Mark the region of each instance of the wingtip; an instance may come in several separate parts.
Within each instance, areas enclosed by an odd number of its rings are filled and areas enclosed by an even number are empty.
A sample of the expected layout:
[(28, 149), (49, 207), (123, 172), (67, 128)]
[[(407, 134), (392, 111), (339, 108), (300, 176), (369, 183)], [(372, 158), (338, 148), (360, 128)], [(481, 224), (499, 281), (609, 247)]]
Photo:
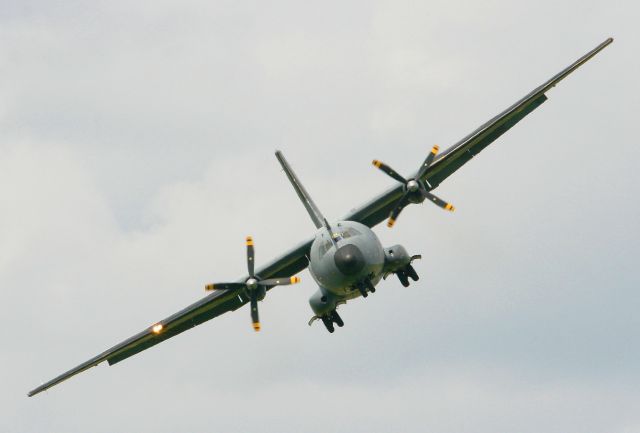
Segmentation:
[(603, 41), (595, 50), (599, 51), (603, 49), (609, 45), (614, 41), (614, 39), (613, 37), (609, 37)]
[(276, 150), (274, 154), (276, 158), (280, 164), (283, 169), (285, 169), (285, 165), (287, 165), (286, 160), (283, 154), (280, 150)]
[(27, 393), (27, 397), (32, 397), (36, 395), (45, 390), (45, 389), (42, 388), (42, 385), (32, 390)]

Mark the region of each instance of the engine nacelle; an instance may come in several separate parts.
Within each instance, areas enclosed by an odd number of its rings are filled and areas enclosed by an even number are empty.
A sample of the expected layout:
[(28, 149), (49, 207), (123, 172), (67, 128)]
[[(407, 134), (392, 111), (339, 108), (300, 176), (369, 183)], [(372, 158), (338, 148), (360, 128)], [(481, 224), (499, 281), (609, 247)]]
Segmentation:
[(340, 300), (335, 295), (327, 290), (322, 290), (324, 289), (320, 288), (309, 298), (309, 303), (314, 313), (318, 317), (322, 317), (335, 310), (337, 306), (337, 302)]
[(266, 295), (266, 288), (263, 286), (259, 286), (254, 290), (256, 290), (257, 298), (260, 301), (264, 300), (264, 299)]
[(412, 258), (407, 252), (405, 248), (401, 245), (396, 245), (387, 248), (386, 247), (384, 251), (385, 255), (384, 274), (386, 275), (397, 272), (399, 270), (403, 269), (412, 262)]
[(409, 277), (416, 282), (419, 278), (415, 270), (411, 265), (412, 261), (422, 257), (419, 255), (410, 256), (402, 245), (396, 245), (385, 249), (385, 256), (384, 275), (385, 277), (391, 274), (396, 274), (404, 287), (409, 286)]

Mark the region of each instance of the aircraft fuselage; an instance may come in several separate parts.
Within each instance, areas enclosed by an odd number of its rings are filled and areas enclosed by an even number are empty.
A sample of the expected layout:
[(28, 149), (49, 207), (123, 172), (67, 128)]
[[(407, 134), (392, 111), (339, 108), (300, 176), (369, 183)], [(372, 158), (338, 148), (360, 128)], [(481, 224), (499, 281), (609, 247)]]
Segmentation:
[(326, 319), (334, 314), (337, 306), (360, 296), (366, 296), (370, 292), (375, 291), (375, 287), (386, 274), (395, 273), (410, 266), (413, 257), (409, 256), (405, 248), (399, 245), (384, 248), (376, 234), (368, 227), (360, 223), (352, 221), (339, 221), (331, 225), (331, 231), (324, 227), (318, 230), (310, 249), (309, 270), (319, 287), (318, 291), (312, 295), (308, 302), (317, 317)]
[(384, 249), (375, 233), (369, 228), (363, 224), (351, 221), (340, 221), (331, 226), (333, 233), (330, 235), (328, 230), (323, 228), (318, 231), (310, 249), (310, 261), (309, 268), (312, 276), (319, 286), (340, 297), (350, 298), (355, 297), (360, 293), (355, 289), (355, 285), (367, 278), (375, 286), (381, 279), (385, 261)]

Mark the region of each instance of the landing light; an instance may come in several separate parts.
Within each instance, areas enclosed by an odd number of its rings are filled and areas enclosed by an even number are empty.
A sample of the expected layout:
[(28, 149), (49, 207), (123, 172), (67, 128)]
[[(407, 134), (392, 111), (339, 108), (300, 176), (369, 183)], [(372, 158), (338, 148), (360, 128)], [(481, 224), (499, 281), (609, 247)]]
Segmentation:
[(159, 334), (163, 329), (163, 325), (159, 323), (152, 327), (152, 332), (155, 334)]

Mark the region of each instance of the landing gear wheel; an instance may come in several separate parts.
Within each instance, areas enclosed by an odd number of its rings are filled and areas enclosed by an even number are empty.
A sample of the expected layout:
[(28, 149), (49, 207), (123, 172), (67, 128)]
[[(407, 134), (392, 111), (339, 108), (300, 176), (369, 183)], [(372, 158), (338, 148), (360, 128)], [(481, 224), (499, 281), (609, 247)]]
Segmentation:
[(344, 326), (344, 322), (343, 321), (337, 312), (337, 311), (334, 310), (331, 314), (331, 321), (338, 325), (338, 327), (342, 327)]
[(397, 274), (397, 276), (400, 281), (404, 287), (408, 287), (410, 283), (409, 283), (407, 275), (404, 271), (398, 271)]
[(321, 318), (325, 326), (329, 333), (333, 333), (335, 329), (334, 328), (332, 320), (328, 317), (324, 316)]
[(371, 293), (375, 293), (376, 290), (375, 287), (370, 280), (370, 279), (367, 278), (365, 281), (365, 285)]
[(406, 268), (406, 270), (405, 270), (407, 274), (412, 280), (417, 281), (419, 280), (419, 277), (415, 270), (410, 263)]

